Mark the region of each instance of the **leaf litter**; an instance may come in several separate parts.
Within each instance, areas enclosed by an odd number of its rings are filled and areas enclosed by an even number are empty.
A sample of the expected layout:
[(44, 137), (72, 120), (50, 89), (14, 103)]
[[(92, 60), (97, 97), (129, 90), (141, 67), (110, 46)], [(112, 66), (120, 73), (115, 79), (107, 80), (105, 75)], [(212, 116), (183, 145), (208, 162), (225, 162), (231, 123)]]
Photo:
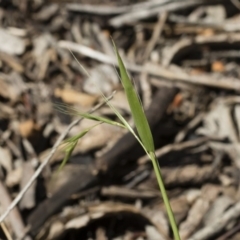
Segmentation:
[[(81, 112), (83, 117), (91, 117), (86, 112), (101, 100), (101, 91), (107, 96), (117, 90), (117, 95), (110, 104), (131, 124), (132, 120), (119, 79), (112, 65), (117, 66), (117, 61), (111, 41), (111, 36), (123, 58), (127, 69), (133, 77), (153, 132), (157, 155), (179, 228), (182, 239), (239, 239), (238, 221), (240, 216), (239, 199), (240, 113), (239, 109), (240, 74), (239, 70), (240, 14), (236, 1), (193, 1), (183, 0), (178, 3), (174, 1), (83, 1), (79, 2), (31, 1), (24, 0), (0, 3), (1, 45), (0, 61), (1, 75), (0, 105), (2, 110), (0, 114), (1, 156), (0, 162), (1, 200), (1, 213), (16, 195), (50, 150), (58, 137), (77, 116), (73, 109)], [(172, 239), (170, 227), (149, 159), (139, 148), (125, 130), (113, 125), (101, 124), (91, 130), (91, 126), (102, 120), (112, 124), (118, 121), (112, 110), (104, 106), (91, 115), (92, 120), (85, 120), (71, 130), (67, 137), (76, 146), (69, 160), (62, 169), (58, 179), (54, 177), (64, 158), (64, 147), (58, 148), (48, 165), (24, 197), (21, 203), (7, 220), (5, 225), (13, 239), (26, 235), (30, 239), (87, 239)], [(68, 107), (65, 113), (57, 110), (54, 106), (56, 102)], [(73, 57), (69, 49), (90, 75), (86, 74)], [(86, 133), (78, 142), (72, 137)], [(22, 228), (31, 225), (27, 232)], [(0, 232), (0, 238), (5, 238), (4, 233)], [(48, 214), (46, 208), (51, 209)]]

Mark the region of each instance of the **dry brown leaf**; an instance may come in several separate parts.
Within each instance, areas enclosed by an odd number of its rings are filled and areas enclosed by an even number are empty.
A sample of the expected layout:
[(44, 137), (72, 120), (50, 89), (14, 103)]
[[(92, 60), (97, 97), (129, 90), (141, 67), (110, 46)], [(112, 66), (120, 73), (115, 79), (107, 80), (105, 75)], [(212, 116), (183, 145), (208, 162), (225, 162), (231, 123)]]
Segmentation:
[(127, 211), (134, 213), (138, 213), (141, 211), (134, 206), (129, 204), (128, 204), (113, 202), (105, 202), (97, 205), (91, 206), (88, 209), (91, 214), (93, 214), (99, 212), (106, 214), (109, 213), (119, 212), (123, 212)]
[(166, 185), (169, 186), (180, 185), (193, 184), (197, 184), (217, 178), (216, 174), (213, 170), (211, 166), (204, 166), (200, 167), (197, 165), (190, 164), (192, 165), (187, 165), (183, 167), (173, 168), (165, 168), (165, 166), (162, 170), (163, 177)]
[[(239, 140), (238, 139), (231, 114), (231, 109), (228, 105), (221, 101), (218, 101), (205, 117), (203, 121), (203, 126), (198, 129), (198, 133), (208, 136), (215, 136), (221, 138), (227, 138), (234, 143), (235, 143)], [(221, 116), (221, 118), (218, 117)]]
[(113, 91), (114, 87), (118, 86), (119, 82), (118, 77), (116, 73), (112, 67), (105, 64), (100, 64), (98, 65), (92, 69), (90, 69), (89, 74), (90, 75), (85, 81), (83, 85), (83, 87), (84, 91), (89, 93), (91, 94), (95, 94), (99, 95), (103, 92), (105, 95), (109, 95)]
[(45, 78), (47, 71), (48, 68), (53, 55), (53, 59), (55, 54), (55, 53), (54, 49), (50, 49), (52, 48), (49, 49), (42, 53), (41, 57), (39, 57), (37, 61), (38, 65), (38, 68), (36, 68), (36, 73), (38, 81), (39, 80), (43, 80)]
[(0, 51), (2, 51), (7, 53), (11, 55), (19, 55), (25, 52), (26, 44), (24, 40), (18, 37), (11, 34), (7, 31), (4, 29), (0, 28)]
[(26, 138), (30, 136), (33, 132), (36, 127), (34, 121), (32, 119), (28, 119), (30, 120), (27, 120), (23, 122), (19, 123), (19, 131), (21, 136)]
[(208, 203), (205, 199), (199, 198), (193, 205), (189, 212), (186, 220), (180, 224), (179, 230), (181, 238), (182, 240), (186, 239), (194, 232), (201, 222), (203, 218), (203, 217), (209, 208), (209, 201)]
[[(36, 180), (28, 189), (24, 195), (23, 196), (20, 202), (20, 208), (23, 209), (30, 209), (34, 207), (35, 205), (35, 197), (36, 183), (37, 185)], [(20, 185), (20, 189), (24, 188), (26, 184), (27, 184), (34, 173), (34, 169), (32, 165), (31, 161), (27, 161), (29, 162), (24, 162), (23, 167), (23, 171), (21, 180)]]
[(74, 228), (78, 229), (83, 227), (86, 226), (91, 219), (89, 215), (90, 214), (86, 214), (84, 215), (83, 215), (79, 217), (72, 219), (68, 222), (67, 223), (65, 226), (66, 229)]
[(221, 190), (219, 185), (207, 183), (207, 184), (204, 185), (201, 190), (202, 192), (202, 197), (211, 203), (212, 202), (214, 202), (218, 195), (219, 195)]
[(211, 70), (214, 72), (224, 72), (225, 71), (225, 67), (223, 62), (221, 61), (216, 61), (212, 63)]
[(78, 104), (84, 107), (91, 107), (96, 101), (98, 97), (96, 96), (91, 95), (73, 90), (74, 89), (64, 89), (56, 88), (54, 92), (55, 97), (60, 97), (65, 103), (72, 104)]
[(145, 227), (146, 231), (146, 234), (148, 239), (155, 240), (165, 240), (164, 236), (162, 236), (156, 228), (152, 226), (147, 226)]
[[(175, 216), (176, 220), (177, 223), (181, 222), (186, 216), (188, 213), (190, 206), (188, 202), (187, 203), (187, 198), (184, 196), (179, 196), (179, 197), (171, 199), (171, 206)], [(164, 210), (165, 212), (165, 209)]]
[(240, 143), (240, 105), (236, 105), (234, 109), (234, 114), (238, 130), (238, 139)]
[(65, 228), (63, 223), (59, 221), (57, 221), (53, 223), (50, 228), (48, 237), (46, 238), (49, 240), (53, 240), (60, 236), (60, 234), (62, 234)]
[(213, 36), (215, 33), (214, 29), (210, 28), (206, 28), (208, 29), (204, 29), (201, 33), (201, 34), (198, 35), (205, 36)]
[(11, 188), (12, 187), (19, 184), (21, 179), (23, 170), (22, 167), (19, 167), (15, 169), (14, 170), (9, 172), (7, 176), (6, 181), (5, 181), (7, 186)]
[(22, 73), (24, 71), (24, 67), (23, 66), (20, 62), (16, 57), (12, 56), (9, 54), (4, 52), (0, 52), (0, 59), (5, 62), (13, 69), (18, 72)]
[(226, 187), (231, 186), (234, 182), (234, 180), (227, 175), (225, 174), (220, 174), (219, 177), (219, 179), (221, 183), (221, 185)]
[(59, 9), (59, 5), (57, 4), (50, 4), (46, 6), (41, 9), (38, 13), (34, 15), (34, 19), (41, 21), (46, 21), (50, 19), (57, 13)]
[(13, 108), (12, 108), (9, 106), (8, 106), (5, 104), (0, 103), (0, 110), (1, 108), (0, 115), (0, 119), (13, 118), (16, 113)]
[(234, 202), (231, 198), (225, 195), (221, 195), (223, 196), (219, 196), (214, 202), (207, 213), (204, 217), (204, 225), (207, 226), (211, 224), (215, 219), (218, 219), (223, 215), (224, 211), (230, 207)]
[(172, 103), (173, 107), (179, 107), (181, 104), (183, 100), (183, 95), (180, 93), (178, 93), (174, 98), (173, 102)]
[(108, 239), (106, 235), (105, 229), (104, 229), (100, 227), (98, 229), (97, 227), (96, 234), (96, 240), (107, 240)]
[(58, 190), (65, 184), (72, 179), (73, 175), (76, 175), (77, 177), (77, 174), (85, 169), (85, 166), (84, 166), (80, 164), (68, 164), (64, 166), (64, 167), (61, 171), (54, 173), (49, 181), (46, 185), (47, 191), (48, 196), (50, 196), (56, 192)]
[(200, 68), (194, 68), (190, 70), (190, 74), (193, 75), (201, 75), (207, 72), (202, 68), (198, 67)]
[(0, 166), (3, 166), (7, 172), (10, 172), (12, 169), (12, 157), (9, 149), (7, 148), (0, 147)]
[(161, 209), (151, 208), (153, 209), (148, 208), (144, 208), (143, 211), (144, 215), (148, 217), (155, 226), (155, 227), (161, 235), (167, 236), (169, 231), (169, 227), (167, 219), (165, 214)]
[(103, 187), (101, 191), (101, 193), (103, 196), (118, 197), (123, 197), (127, 198), (132, 199), (150, 198), (159, 197), (159, 193), (158, 191), (144, 190), (139, 191), (138, 189), (132, 189), (124, 187), (112, 186), (108, 187)]
[(1, 85), (0, 92), (0, 96), (5, 97), (3, 98), (9, 99), (13, 101), (14, 101), (18, 98), (19, 92), (17, 88), (10, 83), (8, 78), (10, 77), (3, 75), (2, 77), (0, 74), (0, 87)]

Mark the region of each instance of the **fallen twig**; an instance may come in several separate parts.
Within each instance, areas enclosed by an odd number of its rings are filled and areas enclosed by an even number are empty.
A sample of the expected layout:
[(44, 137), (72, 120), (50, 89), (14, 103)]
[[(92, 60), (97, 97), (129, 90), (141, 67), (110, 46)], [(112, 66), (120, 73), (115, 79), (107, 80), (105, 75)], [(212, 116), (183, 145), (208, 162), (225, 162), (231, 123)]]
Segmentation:
[(128, 23), (133, 23), (139, 20), (148, 18), (167, 11), (172, 11), (187, 8), (193, 6), (198, 5), (204, 2), (203, 0), (195, 0), (191, 1), (191, 0), (186, 1), (170, 2), (162, 6), (158, 6), (150, 9), (143, 8), (140, 10), (134, 12), (130, 12), (110, 19), (110, 25), (114, 26), (115, 27), (120, 27)]
[[(15, 205), (11, 208), (15, 210), (9, 215), (9, 220), (11, 224), (13, 232), (17, 238), (21, 238), (24, 236), (25, 232), (25, 227), (23, 221), (19, 212)], [(0, 183), (0, 197), (1, 195), (0, 203), (3, 209), (7, 207), (11, 202), (11, 198), (6, 188), (2, 182), (1, 180)], [(1, 224), (2, 228), (6, 227), (5, 226), (1, 220)], [(4, 231), (6, 235), (9, 234), (6, 228)], [(7, 238), (10, 239), (12, 238)], [(6, 230), (6, 233), (5, 231)]]
[[(200, 138), (180, 143), (175, 143), (167, 145), (155, 151), (156, 156), (159, 158), (164, 155), (172, 151), (178, 151), (193, 147), (195, 147), (202, 144), (206, 143), (208, 140), (208, 138), (206, 137), (202, 137)], [(144, 164), (148, 161), (150, 161), (149, 157), (147, 155), (143, 155), (138, 161), (139, 164)]]
[(122, 6), (118, 6), (96, 5), (86, 4), (74, 3), (70, 3), (66, 5), (66, 8), (71, 11), (88, 13), (102, 15), (108, 16), (109, 15), (120, 14), (132, 11), (135, 11), (148, 8), (152, 8), (161, 5), (168, 3), (171, 0), (151, 0), (153, 1), (142, 2), (130, 5)]
[[(240, 83), (239, 79), (226, 77), (222, 79), (217, 79), (209, 74), (205, 74), (200, 76), (193, 76), (185, 72), (180, 73), (176, 73), (167, 68), (162, 66), (158, 64), (154, 64), (149, 62), (142, 66), (136, 64), (125, 62), (127, 69), (134, 72), (145, 72), (152, 75), (159, 77), (162, 79), (166, 79), (177, 82), (176, 81), (188, 83), (196, 85), (201, 85), (205, 86), (225, 89), (232, 90), (239, 92), (240, 90)], [(64, 48), (91, 58), (101, 62), (116, 66), (117, 66), (117, 62), (114, 58), (85, 46), (73, 42), (67, 41), (59, 41), (58, 43), (59, 47)], [(227, 40), (227, 37), (223, 36), (223, 38)], [(240, 38), (240, 34), (236, 37)]]

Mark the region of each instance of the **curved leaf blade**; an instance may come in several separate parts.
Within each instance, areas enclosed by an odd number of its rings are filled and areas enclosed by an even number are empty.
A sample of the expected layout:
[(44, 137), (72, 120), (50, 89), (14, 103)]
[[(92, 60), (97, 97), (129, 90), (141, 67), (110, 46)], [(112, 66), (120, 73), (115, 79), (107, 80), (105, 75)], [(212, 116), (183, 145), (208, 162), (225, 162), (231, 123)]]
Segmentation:
[(143, 144), (149, 152), (153, 152), (155, 151), (153, 138), (152, 135), (147, 119), (137, 93), (131, 80), (128, 75), (127, 71), (122, 60), (118, 51), (113, 41), (114, 48), (117, 56), (120, 72), (122, 84), (124, 88), (128, 101), (131, 111), (134, 122), (138, 133), (140, 138), (143, 143)]

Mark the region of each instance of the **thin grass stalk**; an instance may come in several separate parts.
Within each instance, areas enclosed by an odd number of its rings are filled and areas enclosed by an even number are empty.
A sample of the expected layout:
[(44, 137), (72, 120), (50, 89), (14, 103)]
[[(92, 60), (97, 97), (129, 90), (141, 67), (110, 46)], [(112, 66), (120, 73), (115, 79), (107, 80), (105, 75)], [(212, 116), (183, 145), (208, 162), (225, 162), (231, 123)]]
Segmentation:
[[(94, 116), (87, 114), (80, 113), (80, 115), (85, 118), (89, 118), (96, 121), (104, 122), (110, 124), (116, 125), (127, 128), (134, 136), (141, 145), (146, 153), (152, 161), (153, 167), (166, 209), (170, 224), (175, 240), (181, 240), (178, 229), (172, 209), (166, 191), (162, 177), (161, 173), (161, 169), (158, 161), (155, 154), (155, 149), (153, 140), (151, 130), (139, 98), (135, 89), (127, 73), (126, 69), (122, 60), (113, 41), (114, 48), (117, 55), (119, 66), (122, 84), (124, 88), (128, 101), (135, 124), (137, 130), (138, 136), (135, 132), (127, 122), (121, 115), (110, 103), (106, 101), (108, 105), (115, 113), (123, 124), (120, 124), (102, 117)], [(76, 145), (77, 144), (70, 146), (67, 152), (67, 157), (69, 157), (73, 150)], [(103, 94), (103, 98), (106, 100), (106, 98)]]
[(160, 166), (155, 154), (154, 153), (150, 153), (150, 158), (152, 162), (154, 170), (157, 180), (162, 196), (167, 212), (170, 224), (173, 232), (174, 238), (176, 240), (181, 240), (176, 222), (172, 209), (170, 203), (165, 187), (162, 176)]
[[(120, 73), (122, 85), (123, 85), (131, 111), (132, 116), (136, 127), (137, 132), (140, 138), (138, 141), (140, 142), (143, 147), (145, 151), (152, 161), (155, 173), (159, 186), (163, 199), (167, 212), (169, 220), (174, 236), (175, 240), (181, 240), (179, 234), (176, 222), (171, 207), (162, 178), (160, 166), (157, 159), (155, 155), (155, 150), (154, 143), (150, 127), (147, 119), (140, 99), (129, 76), (116, 46), (113, 41), (113, 45), (117, 56)], [(133, 135), (136, 137), (136, 134)]]

